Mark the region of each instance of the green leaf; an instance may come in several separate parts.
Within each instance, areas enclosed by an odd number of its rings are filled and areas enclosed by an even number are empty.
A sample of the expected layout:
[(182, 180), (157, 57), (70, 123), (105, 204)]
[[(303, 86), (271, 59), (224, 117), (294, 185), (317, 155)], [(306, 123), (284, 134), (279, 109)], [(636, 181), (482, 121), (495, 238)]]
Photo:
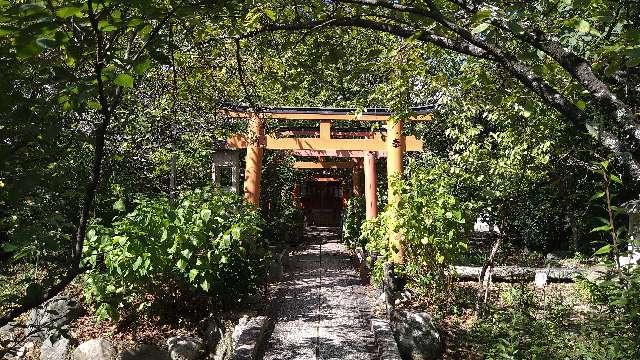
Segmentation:
[(607, 244), (599, 249), (594, 253), (594, 257), (596, 255), (600, 255), (607, 254), (611, 252), (612, 248), (610, 244)]
[(99, 29), (100, 30), (104, 32), (109, 32), (117, 30), (117, 27), (113, 25), (107, 20), (101, 20), (98, 25)]
[(137, 270), (140, 266), (142, 264), (143, 260), (139, 255), (138, 257), (134, 263), (133, 266), (133, 270)]
[(36, 44), (42, 48), (45, 49), (49, 49), (57, 47), (57, 43), (56, 41), (52, 39), (43, 38), (39, 38), (36, 40)]
[(611, 230), (612, 228), (610, 224), (606, 224), (592, 229), (591, 232), (606, 232)]
[(120, 197), (113, 205), (113, 209), (122, 212), (124, 212), (126, 208), (125, 205), (124, 200), (121, 198)]
[(276, 14), (277, 13), (273, 10), (268, 8), (265, 8), (263, 11), (266, 16), (272, 21), (275, 21), (277, 17)]
[(480, 33), (487, 29), (490, 25), (489, 23), (481, 23), (481, 24), (477, 26), (473, 29), (471, 31), (472, 34), (475, 34)]
[(619, 184), (623, 184), (622, 180), (616, 175), (612, 174), (609, 177), (611, 181), (615, 182)]
[(11, 253), (9, 252), (14, 252), (18, 250), (18, 248), (16, 245), (9, 243), (8, 243), (2, 246), (3, 251), (6, 252)]
[(200, 272), (196, 269), (191, 269), (189, 273), (189, 278), (192, 283), (198, 274)]
[(207, 209), (203, 209), (200, 214), (202, 219), (205, 221), (203, 222), (208, 222), (211, 216), (211, 210)]
[(208, 280), (204, 280), (201, 284), (201, 286), (204, 291), (208, 291), (209, 289), (209, 283), (206, 281)]
[(618, 206), (612, 205), (610, 207), (613, 212), (617, 215), (626, 213), (626, 209), (623, 208)]
[(81, 17), (82, 15), (82, 7), (65, 7), (61, 8), (56, 11), (56, 15), (61, 18), (67, 18), (73, 16)]
[(86, 102), (87, 106), (92, 109), (99, 110), (103, 109), (102, 108), (102, 105), (97, 101), (92, 99), (88, 99)]
[(182, 271), (184, 271), (186, 267), (187, 264), (185, 260), (181, 258), (182, 259), (179, 259), (177, 263), (177, 267)]
[(591, 27), (589, 23), (587, 21), (580, 19), (575, 25), (575, 29), (579, 32), (584, 33), (588, 33)]
[(580, 100), (579, 99), (576, 103), (576, 105), (579, 109), (584, 111), (586, 107), (586, 103), (584, 101)]
[(135, 64), (133, 68), (135, 73), (140, 75), (147, 71), (150, 67), (151, 66), (151, 62), (150, 58), (146, 57), (145, 59)]
[(472, 20), (473, 22), (477, 22), (482, 21), (490, 17), (491, 17), (492, 13), (490, 9), (484, 9), (479, 11), (473, 16)]
[(113, 81), (113, 83), (117, 85), (122, 87), (129, 88), (133, 87), (134, 80), (132, 76), (126, 73), (120, 73)]
[(604, 191), (601, 191), (597, 193), (590, 197), (589, 201), (592, 201), (602, 197), (606, 194), (605, 193)]

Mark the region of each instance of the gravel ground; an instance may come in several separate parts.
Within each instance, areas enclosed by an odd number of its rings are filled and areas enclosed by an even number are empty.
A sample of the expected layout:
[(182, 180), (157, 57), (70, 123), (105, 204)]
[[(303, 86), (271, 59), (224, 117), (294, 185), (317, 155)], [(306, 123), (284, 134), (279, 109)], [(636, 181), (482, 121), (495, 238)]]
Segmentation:
[(359, 278), (352, 266), (349, 254), (344, 245), (340, 244), (335, 232), (328, 228), (316, 228), (309, 230), (310, 244), (291, 255), (290, 268), (274, 294), (277, 319), (271, 336), (266, 346), (264, 359), (270, 360), (303, 359), (375, 359), (375, 346), (370, 327), (371, 310), (365, 287), (361, 286)]

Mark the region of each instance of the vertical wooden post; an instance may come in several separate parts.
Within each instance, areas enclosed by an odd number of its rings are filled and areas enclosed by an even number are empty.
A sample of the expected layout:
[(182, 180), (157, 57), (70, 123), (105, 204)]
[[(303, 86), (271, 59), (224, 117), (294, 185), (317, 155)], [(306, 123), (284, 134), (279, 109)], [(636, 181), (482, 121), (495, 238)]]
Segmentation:
[(249, 128), (249, 133), (247, 139), (247, 148), (245, 173), (244, 192), (245, 199), (254, 205), (259, 206), (260, 196), (260, 190), (261, 172), (264, 141), (264, 126), (263, 121), (257, 114), (253, 114), (250, 119)]
[(372, 219), (378, 216), (377, 209), (377, 192), (376, 177), (377, 179), (376, 170), (376, 160), (375, 153), (371, 152), (367, 152), (364, 158), (365, 187), (366, 216), (366, 219)]
[[(399, 203), (401, 199), (400, 194), (392, 189), (391, 180), (403, 174), (403, 155), (405, 151), (405, 139), (403, 133), (403, 124), (399, 119), (394, 121), (392, 120), (387, 121), (387, 167), (388, 189), (388, 201), (392, 212)], [(391, 222), (388, 229), (390, 242), (389, 246), (392, 254), (392, 261), (397, 264), (404, 264), (404, 247), (402, 243), (402, 235), (394, 229), (394, 226)], [(394, 214), (391, 214), (392, 221), (398, 217)]]
[(330, 120), (321, 120), (320, 125), (320, 138), (323, 139), (330, 139), (331, 137), (331, 124)]

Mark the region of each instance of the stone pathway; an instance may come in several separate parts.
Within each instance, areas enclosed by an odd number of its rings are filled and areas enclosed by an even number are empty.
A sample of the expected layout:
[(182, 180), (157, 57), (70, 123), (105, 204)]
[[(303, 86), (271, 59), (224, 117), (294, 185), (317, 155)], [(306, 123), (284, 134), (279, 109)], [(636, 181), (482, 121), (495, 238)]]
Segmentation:
[(311, 238), (310, 245), (291, 255), (290, 267), (274, 295), (277, 317), (274, 329), (266, 346), (264, 360), (311, 359), (375, 359), (375, 346), (370, 327), (370, 306), (367, 296), (356, 272), (353, 268), (347, 249), (340, 243), (335, 231), (329, 228), (313, 228), (308, 232)]

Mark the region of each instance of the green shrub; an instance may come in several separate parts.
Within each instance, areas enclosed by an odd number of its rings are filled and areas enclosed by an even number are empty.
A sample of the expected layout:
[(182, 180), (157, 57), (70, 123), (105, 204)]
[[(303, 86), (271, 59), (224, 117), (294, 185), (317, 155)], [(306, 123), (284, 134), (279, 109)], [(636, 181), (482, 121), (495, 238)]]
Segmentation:
[(353, 249), (357, 247), (365, 247), (366, 242), (362, 240), (361, 233), (361, 229), (366, 217), (365, 199), (362, 195), (357, 197), (353, 197), (349, 199), (344, 213), (343, 226), (343, 240), (347, 246)]
[(389, 259), (391, 255), (389, 247), (388, 225), (388, 212), (387, 211), (381, 213), (374, 219), (365, 220), (361, 227), (360, 242), (364, 244), (367, 251), (371, 254), (376, 256), (376, 260), (373, 264), (371, 275), (372, 280), (377, 283), (381, 282), (383, 278), (383, 265)]
[(378, 219), (365, 222), (362, 228), (362, 240), (367, 243), (367, 249), (380, 255), (374, 268), (373, 280), (380, 278), (380, 271), (383, 262), (388, 260), (390, 255), (387, 230), (391, 226), (401, 233), (405, 248), (406, 266), (404, 270), (409, 277), (419, 283), (420, 288), (434, 293), (447, 282), (448, 275), (457, 258), (466, 248), (466, 233), (470, 224), (468, 220), (469, 214), (463, 203), (452, 194), (455, 186), (452, 178), (448, 176), (445, 164), (440, 163), (428, 168), (414, 165), (410, 170), (411, 177), (407, 181), (394, 180), (391, 185), (400, 190), (402, 200), (396, 209), (387, 207)]
[(122, 309), (129, 309), (135, 304), (140, 311), (150, 305), (154, 299), (161, 298), (167, 293), (177, 292), (203, 294), (222, 305), (238, 303), (257, 289), (265, 270), (265, 253), (259, 242), (261, 220), (256, 209), (248, 206), (238, 195), (205, 189), (186, 192), (173, 206), (167, 198), (139, 199), (133, 212), (115, 220), (110, 227), (94, 225), (88, 233), (85, 249), (85, 259), (92, 267), (86, 277), (85, 292), (87, 299), (96, 303), (98, 318), (117, 317)]
[(602, 358), (611, 359), (621, 359), (640, 358), (640, 268), (636, 267), (632, 269), (623, 269), (622, 277), (612, 270), (605, 277), (592, 282), (584, 279), (580, 282), (593, 304), (603, 310), (593, 314), (590, 320), (591, 331), (601, 335), (593, 340), (591, 346), (591, 352), (598, 348)]
[(304, 214), (293, 195), (295, 184), (301, 181), (301, 173), (293, 167), (295, 159), (291, 154), (279, 151), (265, 151), (262, 168), (262, 183), (263, 188), (260, 198), (260, 206), (263, 219), (269, 226), (265, 228), (262, 234), (264, 238), (274, 245), (283, 244), (287, 238), (291, 241), (301, 238), (304, 228)]

